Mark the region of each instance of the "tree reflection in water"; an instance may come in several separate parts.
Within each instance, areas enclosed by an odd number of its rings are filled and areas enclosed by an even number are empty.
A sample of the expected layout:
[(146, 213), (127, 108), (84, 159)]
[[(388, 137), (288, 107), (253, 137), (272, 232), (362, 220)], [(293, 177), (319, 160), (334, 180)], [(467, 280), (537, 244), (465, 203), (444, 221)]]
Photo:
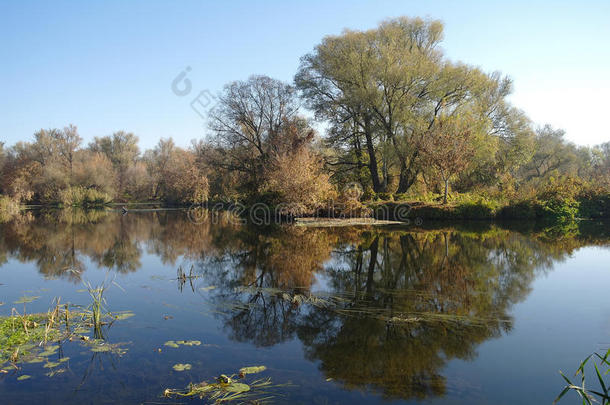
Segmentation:
[[(221, 315), (232, 339), (261, 346), (269, 346), (297, 337), (304, 344), (307, 358), (318, 362), (325, 376), (340, 382), (347, 388), (371, 388), (387, 398), (420, 398), (443, 395), (448, 389), (441, 371), (451, 359), (475, 359), (477, 346), (488, 339), (510, 332), (512, 326), (511, 307), (529, 294), (535, 276), (550, 269), (553, 262), (562, 260), (581, 243), (574, 236), (555, 244), (541, 235), (527, 235), (490, 226), (485, 232), (468, 232), (451, 229), (424, 231), (342, 230), (286, 228), (271, 235), (237, 234), (242, 249), (233, 253), (203, 261), (198, 265), (207, 282), (217, 286), (214, 297), (220, 308), (234, 302), (237, 309)], [(330, 305), (310, 305), (294, 299), (295, 295), (305, 297), (321, 288), (325, 293), (313, 293), (324, 302), (324, 296), (337, 297)], [(598, 242), (607, 243), (604, 236)]]
[(45, 277), (64, 277), (79, 283), (86, 257), (100, 268), (124, 273), (139, 270), (143, 251), (155, 254), (167, 265), (189, 260), (200, 286), (216, 286), (205, 295), (221, 311), (219, 315), (229, 336), (236, 341), (267, 347), (296, 337), (303, 343), (307, 359), (318, 362), (324, 375), (350, 388), (375, 390), (387, 398), (421, 398), (444, 395), (449, 389), (443, 374), (444, 367), (453, 359), (474, 360), (478, 344), (512, 330), (511, 307), (529, 294), (533, 279), (580, 246), (608, 243), (605, 227), (601, 233), (582, 230), (580, 225), (563, 230), (513, 231), (490, 225), (481, 230), (460, 229), (448, 227), (434, 229), (336, 228), (313, 229), (287, 226), (264, 230), (242, 225), (228, 214), (196, 224), (190, 222), (185, 212), (131, 212), (123, 217), (115, 212), (56, 211), (45, 213), (32, 213), (0, 226), (0, 259), (34, 262)]

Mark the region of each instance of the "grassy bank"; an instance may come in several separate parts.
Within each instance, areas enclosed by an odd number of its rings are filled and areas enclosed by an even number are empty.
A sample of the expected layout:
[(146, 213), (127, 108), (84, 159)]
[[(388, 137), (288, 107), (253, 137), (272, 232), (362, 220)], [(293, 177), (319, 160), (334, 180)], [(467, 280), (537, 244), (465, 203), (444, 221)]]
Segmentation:
[(429, 220), (489, 220), (493, 219), (508, 220), (536, 220), (569, 221), (577, 219), (587, 219), (610, 218), (610, 193), (594, 195), (587, 195), (565, 198), (557, 197), (541, 200), (536, 198), (511, 201), (500, 201), (481, 197), (464, 201), (451, 203), (444, 205), (439, 203), (404, 201), (378, 201), (367, 203), (372, 212), (373, 218), (387, 220), (402, 220), (419, 218)]

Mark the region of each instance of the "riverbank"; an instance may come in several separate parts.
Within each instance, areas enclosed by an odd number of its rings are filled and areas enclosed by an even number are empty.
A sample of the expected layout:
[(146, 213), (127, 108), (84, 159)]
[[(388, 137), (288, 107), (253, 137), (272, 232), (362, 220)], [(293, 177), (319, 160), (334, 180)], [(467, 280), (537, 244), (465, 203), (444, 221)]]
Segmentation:
[[(238, 203), (212, 201), (201, 205), (168, 205), (161, 201), (135, 202), (109, 202), (98, 205), (86, 205), (79, 208), (90, 209), (125, 208), (130, 211), (162, 209), (199, 209), (216, 211), (220, 210), (231, 212), (241, 217), (252, 219), (254, 223), (267, 223), (273, 220), (292, 222), (297, 218), (297, 225), (308, 226), (391, 225), (409, 223), (416, 224), (421, 221), (460, 221), (467, 220), (490, 221), (513, 220), (563, 222), (581, 219), (599, 219), (610, 218), (610, 193), (569, 197), (555, 197), (544, 200), (534, 198), (515, 201), (502, 201), (480, 197), (465, 199), (448, 203), (414, 201), (404, 200), (351, 201), (349, 205), (330, 203), (327, 208), (305, 214), (285, 213), (283, 207), (263, 206), (259, 203), (248, 206)], [(0, 197), (0, 220), (7, 220), (18, 214), (22, 209), (57, 209), (79, 206), (57, 204), (29, 206), (21, 206), (6, 197)]]
[(610, 193), (608, 194), (598, 195), (593, 198), (534, 200), (526, 200), (507, 202), (503, 203), (482, 198), (478, 200), (451, 204), (430, 203), (407, 201), (378, 201), (365, 204), (371, 209), (373, 219), (411, 221), (418, 219), (423, 220), (534, 220), (567, 221), (578, 219), (595, 219), (610, 218)]

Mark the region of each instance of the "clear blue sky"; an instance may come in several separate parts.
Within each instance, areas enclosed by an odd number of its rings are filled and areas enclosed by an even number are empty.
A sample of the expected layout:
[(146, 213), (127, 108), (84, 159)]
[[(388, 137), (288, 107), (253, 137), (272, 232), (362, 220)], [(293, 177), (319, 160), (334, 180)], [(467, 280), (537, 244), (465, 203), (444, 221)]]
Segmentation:
[[(310, 51), (325, 35), (340, 33), (343, 28), (362, 29), (372, 28), (382, 19), (403, 15), (438, 18), (444, 21), (446, 30), (443, 46), (450, 58), (479, 66), (487, 71), (500, 70), (515, 79), (515, 90), (512, 100), (538, 124), (548, 123), (566, 129), (568, 139), (580, 144), (595, 144), (610, 140), (607, 119), (610, 89), (610, 1), (414, 1), (180, 1), (54, 1), (0, 0), (0, 140), (10, 145), (19, 140), (29, 140), (36, 129), (76, 124), (86, 141), (121, 129), (135, 132), (144, 147), (152, 147), (160, 137), (172, 136), (181, 146), (205, 135), (204, 121), (191, 109), (190, 102), (204, 89), (217, 93), (226, 82), (260, 73), (291, 82), (302, 55)], [(187, 66), (191, 67), (188, 77), (192, 84), (192, 93), (180, 98), (171, 91), (171, 81)]]

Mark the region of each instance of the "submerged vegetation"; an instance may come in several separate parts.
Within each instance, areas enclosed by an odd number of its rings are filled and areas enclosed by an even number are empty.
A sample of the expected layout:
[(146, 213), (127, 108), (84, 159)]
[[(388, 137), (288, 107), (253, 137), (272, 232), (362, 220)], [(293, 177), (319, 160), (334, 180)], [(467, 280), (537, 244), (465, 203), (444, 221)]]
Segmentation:
[[(93, 352), (110, 352), (121, 355), (127, 351), (119, 345), (106, 342), (102, 328), (110, 326), (114, 321), (127, 318), (132, 315), (130, 312), (114, 313), (107, 312), (103, 306), (105, 287), (92, 288), (88, 286), (93, 302), (87, 307), (62, 303), (60, 298), (54, 299), (51, 308), (45, 313), (27, 314), (26, 305), (39, 297), (24, 296), (14, 304), (24, 304), (22, 313), (13, 307), (10, 316), (0, 317), (0, 371), (7, 373), (11, 369), (18, 372), (21, 364), (30, 363), (43, 363), (44, 368), (49, 370), (45, 375), (52, 377), (65, 371), (61, 366), (70, 359), (60, 354), (60, 347), (68, 342), (76, 341), (88, 348)], [(28, 379), (22, 375), (17, 379), (21, 380)], [(49, 358), (59, 356), (55, 362)], [(88, 336), (91, 331), (93, 336)]]

